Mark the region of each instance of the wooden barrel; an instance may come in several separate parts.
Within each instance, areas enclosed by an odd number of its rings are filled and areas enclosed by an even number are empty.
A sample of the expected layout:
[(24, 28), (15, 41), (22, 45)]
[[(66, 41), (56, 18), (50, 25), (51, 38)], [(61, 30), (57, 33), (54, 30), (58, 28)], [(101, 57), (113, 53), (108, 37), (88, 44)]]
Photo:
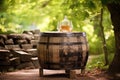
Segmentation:
[(88, 58), (88, 43), (86, 38), (86, 34), (83, 32), (72, 32), (68, 33), (56, 32), (42, 32), (41, 34), (40, 32), (40, 37), (38, 46), (37, 46), (39, 62), (42, 69), (52, 69), (50, 70), (61, 69), (69, 70), (74, 69), (81, 69), (85, 68), (86, 63)]

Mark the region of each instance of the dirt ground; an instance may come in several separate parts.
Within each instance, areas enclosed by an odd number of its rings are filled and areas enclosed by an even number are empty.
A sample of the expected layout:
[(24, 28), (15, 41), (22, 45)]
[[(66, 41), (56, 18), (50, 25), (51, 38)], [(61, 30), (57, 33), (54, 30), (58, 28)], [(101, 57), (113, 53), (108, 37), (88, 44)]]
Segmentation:
[(112, 80), (110, 79), (111, 77), (106, 75), (104, 71), (94, 70), (91, 72), (92, 71), (88, 71), (87, 70), (86, 75), (82, 76), (80, 75), (80, 71), (78, 70), (74, 71), (76, 72), (76, 77), (74, 78), (68, 78), (68, 76), (66, 75), (64, 70), (44, 70), (44, 76), (42, 77), (39, 76), (39, 69), (30, 69), (26, 70), (19, 70), (14, 72), (0, 73), (0, 80)]
[[(27, 69), (17, 70), (13, 72), (1, 73), (0, 74), (0, 80), (116, 80), (120, 80), (120, 78), (118, 79), (116, 79), (114, 76), (114, 78), (109, 75), (109, 76), (105, 73), (107, 72), (99, 69), (95, 69), (90, 71), (86, 70), (85, 74), (86, 75), (82, 76), (81, 77), (80, 70), (76, 70), (75, 78), (69, 78), (67, 74), (65, 74), (65, 70), (45, 70), (45, 68), (43, 72), (44, 76), (42, 77), (40, 77), (39, 74), (39, 69), (33, 69), (29, 68)], [(89, 63), (90, 61), (92, 59), (89, 59)]]

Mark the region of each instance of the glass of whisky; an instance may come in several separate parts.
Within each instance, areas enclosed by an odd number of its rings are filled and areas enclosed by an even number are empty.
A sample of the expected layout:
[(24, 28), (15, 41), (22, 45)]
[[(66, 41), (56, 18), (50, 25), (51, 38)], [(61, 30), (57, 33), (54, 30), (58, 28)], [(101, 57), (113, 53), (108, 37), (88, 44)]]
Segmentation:
[(65, 16), (65, 17), (60, 23), (59, 21), (57, 27), (58, 31), (63, 32), (71, 32), (73, 27), (72, 22), (73, 21), (69, 21), (67, 18), (67, 16)]

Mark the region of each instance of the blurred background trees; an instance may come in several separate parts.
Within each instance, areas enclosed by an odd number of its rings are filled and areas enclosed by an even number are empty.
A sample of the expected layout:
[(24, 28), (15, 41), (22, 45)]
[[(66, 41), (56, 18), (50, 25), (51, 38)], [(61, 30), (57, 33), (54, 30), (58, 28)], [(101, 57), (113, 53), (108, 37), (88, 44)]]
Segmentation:
[(25, 30), (38, 29), (40, 29), (41, 32), (48, 31), (57, 31), (57, 23), (63, 19), (65, 15), (69, 18), (68, 19), (72, 20), (73, 24), (73, 31), (86, 32), (87, 34), (88, 41), (90, 50), (90, 54), (102, 54), (103, 52), (103, 38), (101, 32), (101, 23), (100, 25), (101, 17), (101, 9), (103, 9), (102, 18), (102, 26), (104, 27), (103, 32), (104, 32), (104, 36), (106, 43), (107, 50), (109, 54), (114, 53), (115, 48), (114, 47), (114, 36), (113, 27), (111, 23), (110, 16), (110, 14), (106, 7), (103, 6), (101, 2), (101, 0), (0, 0), (0, 34), (13, 33), (21, 33)]

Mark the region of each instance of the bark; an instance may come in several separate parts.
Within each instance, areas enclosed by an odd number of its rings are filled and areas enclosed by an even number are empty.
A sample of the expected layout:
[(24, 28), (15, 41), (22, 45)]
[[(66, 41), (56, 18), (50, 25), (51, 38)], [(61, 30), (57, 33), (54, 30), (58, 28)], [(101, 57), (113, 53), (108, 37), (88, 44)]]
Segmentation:
[(109, 63), (108, 59), (108, 55), (106, 43), (105, 37), (103, 23), (102, 25), (103, 19), (103, 9), (101, 9), (100, 20), (101, 33), (102, 41), (104, 54), (105, 56), (105, 65), (108, 65)]
[(120, 73), (120, 4), (111, 3), (107, 5), (109, 11), (110, 11), (112, 23), (114, 27), (115, 43), (115, 47), (116, 47), (114, 59), (113, 60), (109, 67), (108, 72), (111, 73)]

